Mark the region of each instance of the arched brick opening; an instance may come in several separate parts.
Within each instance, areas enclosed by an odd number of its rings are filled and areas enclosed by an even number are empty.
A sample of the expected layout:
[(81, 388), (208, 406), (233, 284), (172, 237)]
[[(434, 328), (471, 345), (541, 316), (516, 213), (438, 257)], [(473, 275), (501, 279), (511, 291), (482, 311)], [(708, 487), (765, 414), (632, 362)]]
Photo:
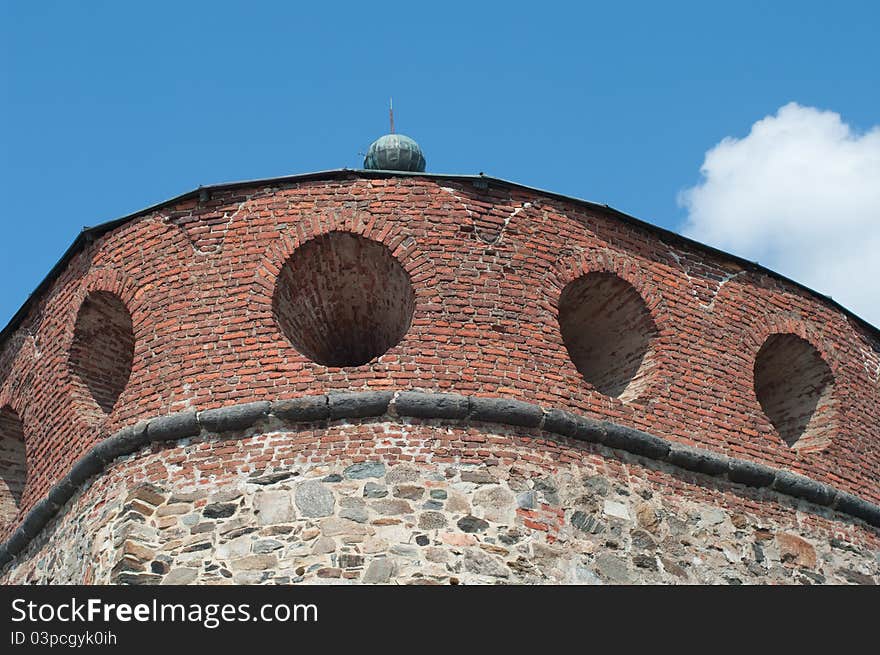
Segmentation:
[(611, 272), (594, 272), (582, 276), (569, 283), (563, 290), (559, 300), (559, 323), (562, 337), (572, 361), (581, 375), (601, 393), (627, 401), (637, 398), (646, 388), (653, 365), (651, 344), (658, 331), (650, 312), (638, 291), (629, 283)]
[(14, 520), (17, 515), (27, 476), (27, 466), (25, 454), (25, 441), (22, 423), (17, 413), (7, 406), (0, 409), (0, 526)]
[(765, 414), (776, 429), (779, 435), (789, 446), (800, 450), (821, 448), (830, 442), (833, 429), (833, 406), (832, 395), (834, 378), (831, 370), (818, 351), (809, 342), (794, 334), (772, 334), (766, 340), (755, 358), (754, 371), (755, 393)]
[(334, 367), (360, 366), (378, 357), (400, 342), (410, 326), (415, 304), (414, 295), (409, 275), (384, 244), (356, 235), (343, 232), (331, 232), (310, 240), (297, 249), (284, 265), (277, 280), (273, 300), (273, 315), (283, 333), (301, 353), (317, 363)]
[(92, 291), (83, 301), (77, 316), (69, 359), (70, 370), (88, 393), (88, 397), (105, 415), (110, 413), (128, 382), (131, 373), (134, 350), (134, 338), (131, 315), (122, 300), (113, 293), (105, 291)]

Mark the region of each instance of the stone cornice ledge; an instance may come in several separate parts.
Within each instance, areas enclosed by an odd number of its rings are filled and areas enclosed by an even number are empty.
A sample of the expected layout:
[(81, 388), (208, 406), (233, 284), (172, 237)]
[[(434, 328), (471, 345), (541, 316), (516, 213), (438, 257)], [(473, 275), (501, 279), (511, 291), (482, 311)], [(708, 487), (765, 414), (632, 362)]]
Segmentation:
[(791, 472), (686, 446), (625, 426), (580, 416), (561, 409), (544, 409), (537, 405), (513, 399), (415, 391), (367, 391), (332, 393), (286, 400), (253, 402), (199, 412), (192, 410), (156, 418), (124, 428), (96, 445), (74, 464), (72, 468), (28, 514), (6, 542), (0, 545), (0, 568), (4, 567), (25, 549), (81, 486), (120, 456), (131, 454), (151, 443), (198, 436), (202, 433), (220, 433), (246, 430), (271, 417), (287, 423), (305, 423), (386, 416), (425, 419), (441, 419), (535, 428), (577, 440), (595, 443), (673, 465), (682, 469), (728, 480), (751, 487), (768, 489), (858, 518), (875, 527), (880, 527), (880, 506), (831, 486)]

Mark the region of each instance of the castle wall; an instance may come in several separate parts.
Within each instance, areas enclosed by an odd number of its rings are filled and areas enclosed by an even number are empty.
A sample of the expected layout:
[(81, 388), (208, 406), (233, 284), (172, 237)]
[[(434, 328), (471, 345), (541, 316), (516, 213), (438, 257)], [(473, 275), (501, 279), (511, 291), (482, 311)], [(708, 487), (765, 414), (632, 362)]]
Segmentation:
[(276, 423), (234, 438), (200, 437), (143, 450), (116, 462), (72, 500), (2, 581), (17, 583), (47, 582), (156, 584), (301, 583), (477, 584), (522, 583), (631, 584), (875, 583), (880, 575), (880, 535), (848, 517), (771, 492), (759, 492), (602, 447), (558, 438), (535, 430), (381, 419), (305, 426), (295, 432)]
[[(337, 391), (425, 390), (521, 400), (645, 431), (663, 439), (804, 476), (869, 503), (880, 504), (880, 338), (817, 295), (777, 277), (592, 206), (513, 186), (424, 177), (368, 177), (353, 172), (349, 177), (219, 189), (144, 213), (102, 235), (73, 257), (0, 350), (0, 404), (4, 453), (12, 453), (9, 491), (1, 493), (0, 540), (14, 537), (32, 510), (56, 511), (46, 499), (89, 451), (123, 429), (175, 412), (200, 412), (257, 400), (281, 400)], [(122, 482), (117, 472), (136, 463), (127, 460), (100, 474), (83, 495), (81, 545), (67, 544), (68, 554), (94, 548), (95, 520), (111, 531), (122, 529), (115, 517), (98, 515), (151, 475)], [(806, 537), (822, 558), (827, 538), (789, 516), (769, 529)], [(64, 579), (77, 573), (49, 567), (44, 556), (28, 551), (6, 576), (38, 576), (37, 559)], [(479, 466), (479, 459), (463, 462), (426, 458), (418, 479), (427, 494), (429, 475), (447, 475), (447, 466)], [(707, 496), (683, 513), (702, 512), (727, 493), (717, 481), (703, 485)], [(296, 459), (261, 462), (253, 471), (285, 466), (308, 478), (308, 463)], [(161, 494), (188, 493), (190, 482), (170, 475)], [(363, 493), (344, 480), (331, 490), (338, 509), (346, 493)], [(90, 579), (107, 582), (117, 564), (109, 553), (107, 571), (96, 565)], [(826, 508), (829, 521), (848, 531), (853, 520)], [(230, 479), (243, 493), (235, 502), (254, 503), (256, 490)], [(72, 538), (75, 529), (69, 510), (56, 528)], [(341, 456), (324, 464), (340, 475), (348, 461)], [(570, 531), (575, 505), (560, 506)], [(665, 504), (676, 500), (662, 489), (651, 491)], [(363, 452), (391, 466), (386, 453)], [(840, 581), (834, 564), (822, 576)], [(526, 490), (504, 482), (515, 495)]]

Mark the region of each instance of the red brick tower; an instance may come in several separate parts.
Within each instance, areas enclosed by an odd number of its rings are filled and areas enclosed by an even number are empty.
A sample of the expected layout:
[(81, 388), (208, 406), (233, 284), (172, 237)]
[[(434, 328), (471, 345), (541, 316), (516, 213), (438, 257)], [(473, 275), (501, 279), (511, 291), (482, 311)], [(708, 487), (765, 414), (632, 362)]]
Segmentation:
[(340, 171), (205, 187), (83, 233), (0, 336), (0, 499), (2, 580), (9, 582), (164, 583), (475, 582), (872, 582), (880, 576), (880, 334), (829, 299), (760, 267), (598, 205), (487, 177), (382, 170)]

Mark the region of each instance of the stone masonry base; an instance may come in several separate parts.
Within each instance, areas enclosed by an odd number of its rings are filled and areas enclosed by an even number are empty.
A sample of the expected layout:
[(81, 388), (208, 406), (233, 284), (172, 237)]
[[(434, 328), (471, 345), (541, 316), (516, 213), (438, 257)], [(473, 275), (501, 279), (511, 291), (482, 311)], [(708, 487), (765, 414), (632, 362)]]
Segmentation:
[(369, 420), (287, 430), (242, 434), (235, 439), (206, 436), (153, 445), (118, 460), (78, 492), (0, 578), (5, 583), (262, 584), (386, 583), (413, 584), (577, 583), (872, 584), (880, 577), (880, 538), (876, 529), (845, 515), (770, 491), (753, 489), (592, 444), (548, 438), (534, 431), (497, 428), (490, 430), (415, 421), (408, 425)]

